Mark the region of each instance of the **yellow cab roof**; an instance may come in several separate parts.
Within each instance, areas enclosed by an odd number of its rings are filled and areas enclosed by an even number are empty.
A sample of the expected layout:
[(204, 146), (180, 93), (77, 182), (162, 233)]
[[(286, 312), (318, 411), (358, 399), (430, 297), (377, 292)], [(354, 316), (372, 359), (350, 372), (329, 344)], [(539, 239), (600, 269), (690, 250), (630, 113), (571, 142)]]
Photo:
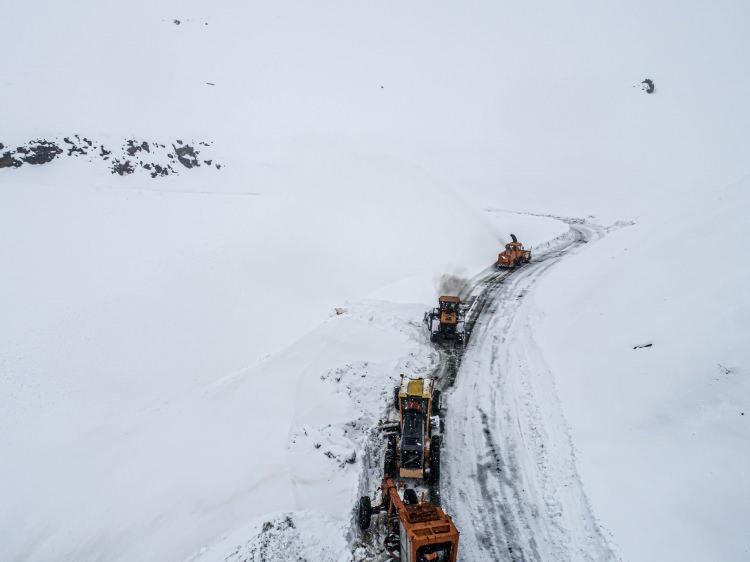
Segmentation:
[(403, 385), (400, 392), (400, 396), (418, 396), (424, 398), (429, 399), (431, 395), (431, 381), (422, 379), (408, 380), (405, 390)]
[(416, 380), (412, 380), (408, 382), (407, 389), (407, 394), (413, 396), (418, 395), (422, 395), (424, 390), (424, 379), (418, 379)]

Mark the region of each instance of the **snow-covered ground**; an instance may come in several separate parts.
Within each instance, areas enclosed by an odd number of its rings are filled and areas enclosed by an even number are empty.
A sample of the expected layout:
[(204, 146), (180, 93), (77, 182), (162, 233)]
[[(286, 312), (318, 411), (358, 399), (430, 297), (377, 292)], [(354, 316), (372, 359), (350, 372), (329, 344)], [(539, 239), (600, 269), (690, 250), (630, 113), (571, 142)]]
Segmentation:
[(555, 376), (556, 384), (572, 434), (580, 474), (594, 511), (613, 534), (612, 539), (625, 560), (742, 560), (750, 557), (750, 545), (744, 513), (750, 500), (750, 422), (750, 349), (750, 302), (744, 297), (750, 280), (750, 268), (743, 256), (750, 255), (750, 244), (746, 236), (749, 182), (725, 188), (718, 188), (709, 200), (661, 214), (645, 225), (618, 230), (587, 250), (564, 261), (541, 280), (529, 315), (536, 328), (535, 337)]
[(455, 517), (462, 534), (462, 557), (467, 560), (610, 560), (615, 557), (589, 505), (577, 473), (566, 425), (555, 391), (554, 375), (547, 366), (534, 338), (535, 326), (528, 316), (528, 302), (538, 280), (561, 260), (602, 236), (608, 230), (592, 224), (580, 223), (535, 254), (533, 263), (512, 274), (501, 283), (487, 286), (492, 303), (478, 321), (463, 359), (453, 391), (446, 396), (448, 414), (445, 436), (445, 469), (441, 481), (443, 504)]
[[(0, 169), (0, 559), (7, 560), (348, 560), (352, 555), (351, 509), (360, 489), (370, 429), (387, 411), (389, 390), (401, 372), (427, 374), (439, 358), (418, 325), (423, 312), (454, 279), (470, 278), (489, 264), (511, 231), (535, 248), (567, 231), (567, 224), (543, 215), (579, 217), (612, 229), (546, 267), (519, 275), (478, 328), (452, 396), (447, 431), (466, 435), (467, 450), (482, 455), (483, 410), (504, 463), (516, 459), (524, 497), (505, 512), (523, 533), (479, 529), (471, 514), (498, 512), (497, 496), (481, 506), (476, 482), (450, 448), (448, 503), (464, 534), (463, 560), (479, 560), (510, 535), (524, 558), (659, 560), (744, 560), (750, 553), (742, 512), (750, 502), (750, 385), (747, 216), (750, 139), (747, 3), (726, 0), (703, 5), (674, 2), (500, 4), (431, 2), (212, 3), (187, 0), (64, 3), (48, 1), (3, 5), (0, 155), (36, 139), (62, 140), (77, 134), (116, 149), (130, 140), (176, 146), (178, 138), (197, 144), (223, 168), (205, 165), (154, 179), (140, 167), (131, 175), (112, 175), (104, 157), (59, 155), (51, 163)], [(657, 84), (653, 96), (639, 89), (646, 76)]]

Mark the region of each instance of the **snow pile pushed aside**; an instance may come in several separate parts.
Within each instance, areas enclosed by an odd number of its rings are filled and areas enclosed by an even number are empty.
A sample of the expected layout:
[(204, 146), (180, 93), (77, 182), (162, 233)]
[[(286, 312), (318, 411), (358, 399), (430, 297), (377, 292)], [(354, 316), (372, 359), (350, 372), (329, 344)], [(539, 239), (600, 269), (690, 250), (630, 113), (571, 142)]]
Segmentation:
[(351, 560), (351, 554), (345, 538), (347, 529), (341, 522), (320, 513), (296, 512), (263, 517), (257, 522), (234, 532), (209, 547), (204, 547), (198, 554), (190, 558), (190, 562), (207, 562), (213, 560), (227, 562), (286, 562), (291, 560), (345, 562)]
[[(288, 348), (253, 367), (226, 376), (211, 384), (171, 394), (156, 395), (150, 403), (115, 405), (117, 416), (72, 417), (82, 429), (78, 434), (63, 426), (46, 429), (59, 439), (51, 443), (39, 422), (31, 424), (39, 437), (35, 441), (16, 432), (3, 435), (3, 449), (18, 453), (5, 461), (1, 492), (11, 509), (3, 514), (3, 529), (18, 528), (20, 533), (5, 537), (1, 548), (4, 559), (15, 559), (23, 552), (36, 559), (58, 558), (128, 560), (181, 560), (239, 526), (273, 512), (308, 511), (310, 520), (325, 516), (330, 536), (303, 533), (313, 543), (296, 545), (301, 554), (319, 543), (332, 551), (346, 545), (342, 535), (349, 524), (360, 477), (359, 455), (364, 440), (387, 406), (390, 391), (402, 372), (424, 374), (434, 360), (417, 321), (422, 308), (373, 302), (351, 305)], [(27, 464), (32, 451), (39, 462)], [(219, 559), (232, 553), (228, 550), (216, 553)], [(11, 522), (11, 510), (18, 519)]]
[(645, 216), (637, 225), (617, 231), (551, 270), (536, 291), (536, 336), (554, 375), (575, 446), (580, 473), (593, 507), (626, 560), (742, 560), (750, 555), (745, 512), (750, 500), (750, 362), (750, 300), (747, 289), (750, 283), (749, 246), (746, 228), (750, 184), (746, 183), (712, 194), (699, 204), (684, 204), (658, 218)]

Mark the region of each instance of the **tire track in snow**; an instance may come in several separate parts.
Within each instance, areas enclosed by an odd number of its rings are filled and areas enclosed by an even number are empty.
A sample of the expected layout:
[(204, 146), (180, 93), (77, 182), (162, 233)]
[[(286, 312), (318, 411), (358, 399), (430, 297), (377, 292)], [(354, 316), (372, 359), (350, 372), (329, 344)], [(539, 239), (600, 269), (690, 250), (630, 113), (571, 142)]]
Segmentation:
[[(448, 411), (444, 449), (445, 464), (441, 486), (445, 508), (454, 518), (462, 533), (460, 559), (465, 560), (606, 560), (615, 558), (594, 519), (576, 472), (570, 440), (554, 390), (554, 382), (548, 369), (545, 374), (552, 380), (552, 393), (539, 391), (534, 378), (547, 367), (529, 364), (538, 350), (520, 345), (514, 324), (525, 296), (545, 271), (571, 250), (603, 234), (606, 230), (577, 219), (569, 220), (570, 232), (553, 241), (529, 264), (512, 274), (487, 274), (477, 283), (473, 298), (479, 307), (474, 316), (475, 332), (471, 338), (454, 389), (447, 394)], [(553, 413), (543, 411), (550, 403), (557, 405)], [(543, 406), (537, 402), (541, 397), (547, 400)]]
[[(462, 534), (458, 557), (460, 561), (541, 560), (602, 560), (614, 558), (589, 510), (583, 519), (599, 554), (591, 558), (584, 549), (572, 556), (559, 548), (543, 548), (547, 531), (538, 521), (543, 510), (561, 512), (554, 501), (534, 503), (528, 500), (528, 488), (534, 484), (519, 461), (519, 451), (528, 447), (520, 420), (512, 414), (522, 406), (497, 408), (503, 395), (513, 396), (512, 392), (500, 392), (466, 376), (466, 369), (461, 369), (461, 362), (467, 354), (470, 363), (487, 351), (486, 342), (490, 341), (489, 370), (499, 372), (508, 358), (497, 352), (505, 345), (519, 302), (544, 271), (572, 249), (604, 234), (607, 230), (579, 219), (552, 217), (570, 224), (569, 231), (536, 249), (533, 262), (515, 270), (498, 272), (492, 265), (472, 279), (469, 299), (471, 303), (466, 322), (469, 343), (467, 349), (439, 348), (436, 354), (438, 359), (432, 373), (442, 391), (452, 394), (457, 375), (462, 382), (455, 390), (458, 394), (470, 385), (473, 393), (491, 392), (489, 406), (483, 409), (469, 404), (447, 404), (444, 398), (442, 408), (449, 434), (443, 433), (444, 467), (438, 492), (432, 499), (442, 502), (448, 514), (453, 515)], [(378, 527), (361, 535), (354, 530), (356, 526), (353, 510), (350, 536), (355, 560), (379, 561), (389, 559), (382, 550), (383, 529)], [(374, 427), (366, 447), (367, 452), (359, 487), (361, 495), (373, 489), (381, 477), (382, 441)], [(473, 469), (463, 475), (461, 469), (467, 458), (476, 459)], [(509, 439), (505, 432), (517, 427), (518, 440)], [(504, 384), (503, 377), (497, 377), (498, 389)]]

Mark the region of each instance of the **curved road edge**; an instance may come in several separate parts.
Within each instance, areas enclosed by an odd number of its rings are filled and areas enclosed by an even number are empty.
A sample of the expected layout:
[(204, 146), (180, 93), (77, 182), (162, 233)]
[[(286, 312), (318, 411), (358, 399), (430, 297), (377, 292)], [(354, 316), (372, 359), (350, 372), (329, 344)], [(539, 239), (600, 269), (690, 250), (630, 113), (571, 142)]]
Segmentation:
[(533, 325), (526, 299), (545, 271), (566, 255), (603, 236), (613, 227), (602, 227), (585, 220), (554, 217), (569, 224), (569, 232), (538, 249), (533, 261), (510, 276), (486, 274), (473, 291), (474, 302), (480, 306), (471, 326), (473, 333), (462, 360), (454, 386), (444, 394), (448, 413), (445, 420), (444, 465), (440, 486), (443, 505), (453, 517), (461, 533), (460, 560), (617, 560), (616, 555), (592, 512), (576, 469), (574, 450), (555, 388), (554, 378), (534, 340)]

